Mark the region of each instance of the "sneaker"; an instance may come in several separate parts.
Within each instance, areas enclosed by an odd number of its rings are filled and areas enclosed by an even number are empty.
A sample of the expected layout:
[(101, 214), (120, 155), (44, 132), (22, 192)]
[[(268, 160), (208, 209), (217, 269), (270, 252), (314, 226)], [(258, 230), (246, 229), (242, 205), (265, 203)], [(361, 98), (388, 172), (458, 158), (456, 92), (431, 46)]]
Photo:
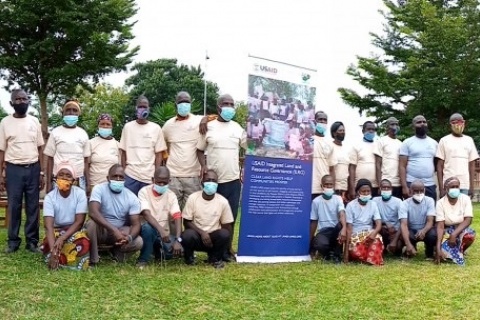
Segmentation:
[(32, 243), (27, 243), (25, 248), (26, 250), (31, 252), (34, 253), (40, 253), (40, 249), (38, 248), (36, 244)]
[(230, 262), (235, 262), (236, 260), (235, 256), (231, 253), (227, 252), (229, 253), (225, 253), (222, 257), (222, 260), (225, 262), (229, 263)]
[(13, 253), (19, 250), (19, 247), (9, 246), (7, 246), (6, 250), (5, 248), (5, 253), (8, 254)]
[(136, 265), (136, 269), (137, 268), (140, 270), (142, 270), (146, 268), (147, 266), (147, 262), (143, 261), (138, 261)]
[(426, 256), (425, 259), (425, 261), (434, 261), (434, 257), (432, 256)]
[(212, 266), (216, 269), (221, 269), (225, 267), (225, 262), (223, 261), (216, 261), (212, 263)]
[(185, 264), (191, 266), (195, 265), (195, 258), (192, 256), (188, 257), (186, 257), (184, 258)]

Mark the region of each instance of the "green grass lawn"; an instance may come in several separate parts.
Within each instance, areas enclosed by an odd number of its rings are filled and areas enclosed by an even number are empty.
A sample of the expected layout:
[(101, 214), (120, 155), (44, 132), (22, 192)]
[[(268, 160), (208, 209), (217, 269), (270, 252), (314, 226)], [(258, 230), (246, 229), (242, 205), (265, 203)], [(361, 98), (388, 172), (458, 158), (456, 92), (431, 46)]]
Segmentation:
[[(29, 254), (23, 248), (13, 255), (0, 254), (0, 314), (3, 319), (252, 319), (480, 319), (480, 279), (480, 244), (474, 243), (467, 257), (467, 266), (462, 268), (451, 264), (436, 265), (423, 260), (423, 248), (418, 257), (410, 261), (387, 258), (384, 267), (373, 267), (357, 264), (335, 265), (319, 262), (266, 265), (256, 264), (230, 264), (221, 271), (201, 263), (193, 267), (184, 266), (181, 261), (169, 261), (165, 269), (155, 264), (141, 271), (134, 268), (134, 259), (125, 265), (117, 265), (105, 258), (94, 271), (81, 272), (67, 271), (49, 272), (40, 255)], [(6, 243), (6, 229), (0, 229), (0, 243)], [(475, 220), (473, 228), (480, 231), (480, 223)], [(476, 215), (480, 215), (480, 206), (475, 206)]]

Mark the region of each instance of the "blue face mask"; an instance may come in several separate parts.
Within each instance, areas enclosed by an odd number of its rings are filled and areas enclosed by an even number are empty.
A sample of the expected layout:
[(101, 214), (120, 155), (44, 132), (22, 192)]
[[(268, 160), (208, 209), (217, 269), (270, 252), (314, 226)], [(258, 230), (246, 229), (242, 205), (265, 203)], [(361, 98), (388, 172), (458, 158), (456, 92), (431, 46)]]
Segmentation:
[(327, 128), (327, 124), (323, 123), (317, 123), (316, 126), (316, 130), (319, 134), (324, 135), (326, 131)]
[(231, 107), (222, 107), (221, 113), (220, 116), (226, 121), (230, 121), (234, 118), (235, 114), (236, 113), (235, 108)]
[(149, 111), (148, 108), (144, 107), (137, 107), (137, 118), (140, 119), (147, 119), (149, 115)]
[(157, 192), (158, 194), (162, 194), (166, 193), (169, 189), (169, 185), (168, 184), (166, 185), (161, 186), (156, 184), (155, 183), (153, 187), (156, 193)]
[(111, 190), (115, 193), (121, 193), (123, 191), (124, 187), (124, 181), (110, 181), (109, 186)]
[(324, 188), (323, 191), (324, 198), (329, 199), (333, 196), (334, 192), (334, 189), (332, 188)]
[(390, 190), (383, 190), (382, 192), (381, 190), (381, 195), (383, 200), (388, 201), (392, 196), (392, 191)]
[(368, 141), (373, 142), (373, 141), (375, 137), (375, 133), (373, 132), (367, 132), (365, 133), (364, 134), (364, 139)]
[(212, 195), (216, 193), (217, 192), (218, 184), (214, 182), (204, 182), (203, 191), (208, 195)]
[(98, 133), (101, 137), (106, 138), (111, 136), (112, 134), (112, 129), (110, 128), (99, 128), (98, 131)]
[(182, 102), (182, 103), (177, 104), (177, 113), (182, 117), (186, 117), (191, 111), (191, 104), (186, 102)]
[(363, 195), (359, 196), (359, 200), (363, 203), (367, 203), (372, 198), (371, 194), (367, 195)]
[(68, 127), (72, 127), (76, 125), (78, 121), (78, 116), (76, 115), (67, 115), (63, 117), (64, 124), (65, 123)]
[(448, 195), (449, 197), (455, 199), (459, 197), (461, 192), (459, 188), (451, 188), (450, 190), (449, 188)]

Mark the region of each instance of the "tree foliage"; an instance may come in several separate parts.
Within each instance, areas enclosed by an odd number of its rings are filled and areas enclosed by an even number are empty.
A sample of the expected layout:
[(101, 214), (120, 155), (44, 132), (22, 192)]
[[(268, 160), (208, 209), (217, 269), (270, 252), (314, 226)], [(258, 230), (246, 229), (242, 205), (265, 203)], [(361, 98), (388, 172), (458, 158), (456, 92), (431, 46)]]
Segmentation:
[(132, 28), (135, 22), (130, 21), (137, 11), (134, 0), (83, 0), (79, 1), (69, 0), (62, 1), (52, 0), (12, 0), (10, 1), (0, 1), (0, 69), (0, 77), (8, 81), (7, 88), (17, 84), (39, 96), (42, 127), (43, 134), (47, 135), (47, 97), (59, 95), (73, 95), (78, 84), (87, 88), (93, 83), (97, 83), (101, 77), (112, 72), (124, 70), (140, 48), (129, 48), (129, 41), (133, 39)]
[[(194, 101), (201, 103), (202, 106), (201, 113), (203, 113), (204, 90), (204, 74), (200, 67), (189, 66), (182, 64), (178, 64), (176, 59), (160, 59), (137, 64), (131, 69), (135, 74), (126, 80), (127, 86), (132, 86), (130, 94), (134, 100), (139, 96), (144, 95), (148, 98), (151, 106), (164, 105), (165, 103), (174, 102), (176, 94), (180, 91), (188, 91)], [(218, 97), (218, 86), (214, 83), (207, 81), (207, 113), (216, 113), (216, 100)], [(127, 115), (134, 117), (134, 102), (124, 111)]]
[(429, 122), (430, 135), (438, 139), (447, 133), (448, 120), (451, 114), (459, 111), (469, 122), (466, 133), (479, 138), (480, 128), (480, 110), (479, 106), (480, 96), (480, 22), (480, 11), (476, 0), (453, 1), (407, 0), (398, 5), (397, 1), (383, 0), (387, 10), (382, 13), (386, 21), (383, 34), (372, 34), (373, 44), (383, 53), (366, 57), (357, 57), (357, 64), (349, 67), (347, 73), (368, 91), (363, 96), (351, 89), (340, 88), (339, 92), (346, 103), (369, 116), (375, 116), (380, 123), (391, 116), (397, 117), (407, 132), (411, 134), (411, 119), (418, 114), (423, 114)]
[[(176, 106), (174, 101), (171, 101), (156, 105), (151, 108), (149, 120), (158, 124), (163, 127), (166, 121), (176, 116)], [(193, 101), (191, 108), (191, 112), (194, 114), (203, 114), (203, 104), (198, 101)]]

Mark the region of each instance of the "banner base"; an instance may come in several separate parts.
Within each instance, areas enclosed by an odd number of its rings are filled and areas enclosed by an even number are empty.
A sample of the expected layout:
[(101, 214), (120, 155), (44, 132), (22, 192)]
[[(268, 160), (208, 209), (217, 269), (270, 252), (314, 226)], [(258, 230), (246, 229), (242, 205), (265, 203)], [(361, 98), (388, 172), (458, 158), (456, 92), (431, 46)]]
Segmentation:
[(259, 256), (238, 256), (237, 254), (236, 258), (236, 262), (239, 263), (274, 263), (297, 262), (306, 262), (311, 261), (311, 259), (310, 255), (300, 256), (263, 256), (265, 257)]

